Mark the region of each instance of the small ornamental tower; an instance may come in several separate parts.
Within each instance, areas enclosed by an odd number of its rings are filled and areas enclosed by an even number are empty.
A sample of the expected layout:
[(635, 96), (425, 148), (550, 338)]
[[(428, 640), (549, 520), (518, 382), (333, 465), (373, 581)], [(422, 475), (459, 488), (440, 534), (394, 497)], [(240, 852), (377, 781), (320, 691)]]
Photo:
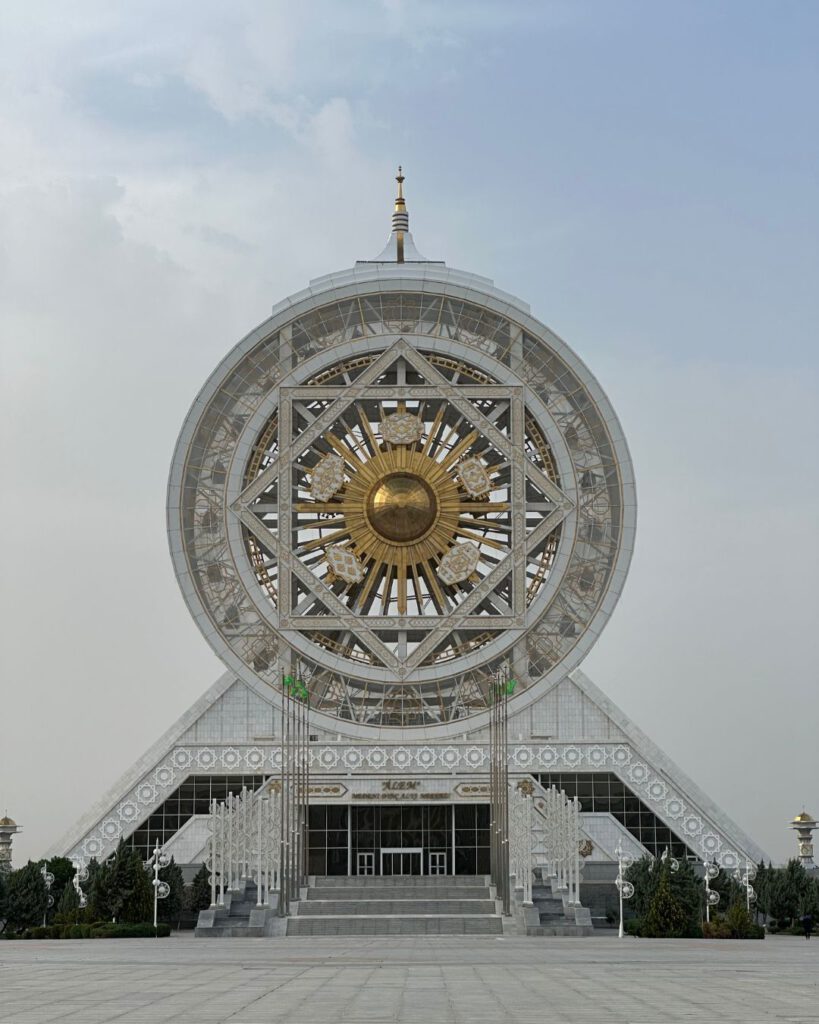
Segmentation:
[(0, 872), (8, 873), (11, 869), (11, 851), (12, 839), (15, 834), (20, 831), (20, 827), (7, 815), (0, 819)]
[(797, 832), (800, 862), (805, 869), (811, 871), (817, 870), (813, 857), (814, 849), (812, 838), (812, 833), (819, 827), (819, 823), (809, 814), (804, 810), (793, 819), (789, 827)]

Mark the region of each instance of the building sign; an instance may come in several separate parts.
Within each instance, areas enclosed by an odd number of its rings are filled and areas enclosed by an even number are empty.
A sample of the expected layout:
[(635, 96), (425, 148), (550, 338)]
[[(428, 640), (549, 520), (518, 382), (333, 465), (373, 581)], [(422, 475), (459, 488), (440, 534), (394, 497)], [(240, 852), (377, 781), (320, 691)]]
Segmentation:
[(412, 792), (366, 793), (354, 792), (351, 798), (353, 802), (360, 801), (380, 801), (385, 803), (399, 801), (447, 801), (452, 799), (452, 792), (433, 792), (429, 793), (410, 791)]
[(469, 798), (484, 797), (488, 797), (490, 793), (490, 788), (488, 784), (460, 783), (455, 788), (455, 793), (460, 796)]

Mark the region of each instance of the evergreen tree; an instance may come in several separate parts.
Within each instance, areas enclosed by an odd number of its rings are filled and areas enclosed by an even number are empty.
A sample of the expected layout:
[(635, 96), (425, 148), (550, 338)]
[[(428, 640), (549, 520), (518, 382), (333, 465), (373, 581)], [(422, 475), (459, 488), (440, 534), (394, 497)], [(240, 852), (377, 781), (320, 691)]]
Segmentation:
[(78, 922), (80, 914), (79, 901), (79, 897), (72, 883), (64, 886), (59, 903), (55, 904), (54, 922), (60, 924), (73, 924)]
[(0, 869), (0, 935), (5, 930), (7, 915), (7, 873)]
[(128, 923), (138, 923), (153, 920), (153, 888), (141, 856), (136, 850), (128, 847), (121, 841), (117, 850), (116, 859), (113, 869), (112, 888), (117, 909), (116, 920)]
[(176, 863), (172, 856), (170, 862), (166, 867), (160, 868), (159, 879), (167, 883), (170, 888), (169, 896), (158, 902), (158, 916), (161, 921), (169, 923), (173, 927), (178, 928), (183, 906), (185, 887), (181, 868)]
[(197, 912), (203, 909), (207, 909), (211, 904), (211, 892), (210, 873), (203, 862), (193, 879), (191, 885), (186, 888), (186, 905), (187, 909)]
[(635, 887), (634, 895), (629, 902), (638, 919), (647, 925), (650, 910), (655, 901), (661, 880), (665, 878), (665, 884), (683, 916), (684, 922), (681, 928), (681, 935), (699, 935), (704, 904), (702, 881), (697, 877), (691, 864), (680, 860), (678, 870), (671, 872), (670, 862), (646, 856), (633, 864), (626, 872), (626, 877)]
[(669, 883), (672, 893), (684, 911), (686, 918), (684, 929), (684, 935), (691, 936), (699, 934), (703, 917), (704, 903), (704, 884), (695, 872), (692, 863), (686, 860), (681, 860), (677, 872), (669, 872)]
[(657, 884), (646, 915), (642, 934), (649, 937), (679, 937), (685, 935), (688, 929), (690, 913), (679, 900), (672, 890), (669, 868), (665, 864), (656, 869), (659, 876)]
[(770, 913), (778, 921), (784, 923), (792, 920), (797, 917), (801, 903), (808, 890), (809, 879), (800, 861), (792, 858), (784, 869), (776, 869), (771, 883), (770, 902)]
[(720, 913), (726, 913), (728, 909), (736, 903), (741, 902), (745, 906), (745, 888), (739, 884), (731, 873), (723, 869), (710, 883), (710, 888), (720, 893), (720, 901), (718, 908)]
[(629, 867), (625, 873), (626, 879), (634, 885), (634, 894), (629, 902), (637, 918), (644, 919), (647, 913), (657, 885), (659, 874), (655, 869), (655, 859), (646, 855)]
[(7, 887), (6, 908), (10, 930), (20, 931), (28, 927), (41, 925), (47, 905), (47, 890), (41, 873), (39, 864), (29, 861), (27, 865), (9, 874)]
[(89, 878), (87, 883), (88, 905), (88, 915), (91, 921), (108, 921), (113, 920), (118, 908), (113, 898), (113, 864), (111, 860), (99, 864), (94, 858), (89, 864)]
[(754, 917), (757, 922), (759, 919), (760, 915), (765, 916), (768, 912), (768, 907), (770, 891), (770, 867), (766, 867), (763, 859), (758, 866), (756, 879), (752, 882), (756, 893), (756, 901), (754, 905)]
[(104, 885), (107, 892), (107, 899), (111, 920), (116, 922), (121, 920), (124, 901), (130, 890), (130, 851), (126, 846), (124, 840), (120, 840), (116, 851), (108, 860), (104, 866), (107, 870), (106, 875), (101, 875), (100, 880)]
[(801, 897), (798, 912), (799, 917), (809, 914), (813, 917), (815, 922), (819, 917), (819, 878), (813, 877), (807, 877), (805, 887)]

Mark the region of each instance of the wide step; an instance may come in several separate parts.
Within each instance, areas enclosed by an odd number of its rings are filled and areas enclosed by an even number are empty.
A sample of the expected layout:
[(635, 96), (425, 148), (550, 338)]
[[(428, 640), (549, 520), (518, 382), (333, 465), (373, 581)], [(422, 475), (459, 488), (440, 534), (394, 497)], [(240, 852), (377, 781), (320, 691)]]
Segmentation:
[(297, 915), (287, 921), (287, 935), (305, 936), (338, 935), (501, 935), (503, 927), (485, 876), (353, 876), (318, 877), (298, 905)]
[(495, 914), (495, 902), (490, 899), (404, 899), (380, 898), (369, 896), (364, 899), (342, 900), (317, 900), (309, 899), (299, 904), (298, 916), (338, 916), (361, 915), (375, 916), (392, 915), (410, 916), (421, 915), (468, 915)]
[(465, 916), (461, 917), (431, 916), (427, 917), (365, 916), (361, 915), (348, 917), (300, 917), (290, 918), (287, 923), (287, 936), (358, 935), (443, 935), (478, 934), (497, 935), (502, 934), (502, 920), (497, 916)]
[(422, 886), (406, 887), (373, 887), (339, 888), (309, 888), (307, 894), (308, 900), (359, 900), (382, 899), (402, 900), (406, 899), (485, 900), (490, 899), (488, 887), (471, 888), (457, 887), (431, 890)]

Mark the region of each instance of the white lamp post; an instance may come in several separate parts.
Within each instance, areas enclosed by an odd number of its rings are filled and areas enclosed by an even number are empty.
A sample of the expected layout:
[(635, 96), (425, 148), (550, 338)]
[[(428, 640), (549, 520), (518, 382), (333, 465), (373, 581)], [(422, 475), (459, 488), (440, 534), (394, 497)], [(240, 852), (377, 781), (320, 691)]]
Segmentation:
[(703, 861), (705, 893), (706, 921), (710, 923), (710, 911), (711, 907), (716, 907), (720, 901), (720, 894), (710, 888), (710, 882), (719, 875), (719, 868), (716, 863)]
[(751, 884), (756, 877), (757, 873), (756, 865), (746, 859), (744, 868), (737, 868), (735, 874), (735, 879), (746, 889), (746, 908), (749, 914), (752, 901), (753, 903), (756, 899), (756, 894)]
[(46, 861), (41, 867), (40, 872), (43, 878), (47, 893), (46, 906), (44, 910), (43, 921), (43, 926), (47, 925), (47, 915), (48, 909), (54, 905), (54, 898), (51, 894), (50, 890), (55, 880), (55, 876), (48, 869), (48, 862)]
[(158, 920), (158, 900), (163, 899), (168, 897), (170, 893), (170, 887), (168, 883), (160, 880), (159, 875), (160, 869), (167, 866), (170, 862), (170, 858), (161, 849), (157, 841), (156, 845), (151, 858), (149, 858), (148, 865), (152, 864), (154, 876), (153, 880), (154, 894), (154, 921), (155, 935), (157, 930)]
[(665, 847), (660, 857), (661, 862), (664, 863), (668, 862), (668, 866), (671, 873), (676, 873), (680, 867), (680, 863), (678, 859), (670, 855), (667, 847)]
[(87, 898), (82, 888), (82, 883), (88, 880), (89, 874), (88, 868), (82, 860), (77, 860), (72, 862), (75, 871), (72, 882), (78, 897), (78, 905), (79, 909), (84, 909), (87, 905)]
[(615, 883), (618, 890), (619, 898), (619, 923), (618, 938), (624, 937), (623, 911), (623, 901), (634, 896), (634, 885), (625, 879), (624, 872), (633, 862), (633, 856), (623, 853), (621, 840), (618, 840), (617, 846), (615, 850), (618, 860), (618, 874)]

